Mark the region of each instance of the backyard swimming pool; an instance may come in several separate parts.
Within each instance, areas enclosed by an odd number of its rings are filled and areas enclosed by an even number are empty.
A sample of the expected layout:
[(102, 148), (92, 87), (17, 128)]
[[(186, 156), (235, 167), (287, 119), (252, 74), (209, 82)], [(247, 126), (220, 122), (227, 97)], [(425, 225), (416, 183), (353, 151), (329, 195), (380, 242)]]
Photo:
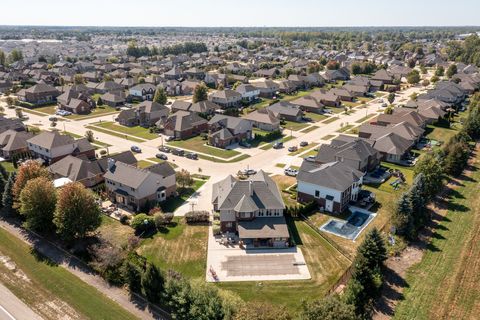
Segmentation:
[(370, 222), (376, 216), (375, 214), (359, 208), (355, 208), (351, 207), (352, 213), (347, 220), (331, 219), (320, 228), (320, 230), (351, 240), (355, 240), (361, 232)]

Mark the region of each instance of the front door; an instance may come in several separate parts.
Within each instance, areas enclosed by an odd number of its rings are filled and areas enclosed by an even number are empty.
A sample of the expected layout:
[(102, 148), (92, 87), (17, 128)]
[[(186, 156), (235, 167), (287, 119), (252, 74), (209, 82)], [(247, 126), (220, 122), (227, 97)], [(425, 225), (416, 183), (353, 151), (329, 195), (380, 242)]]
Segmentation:
[(333, 201), (331, 200), (326, 200), (326, 206), (325, 208), (327, 212), (333, 212)]

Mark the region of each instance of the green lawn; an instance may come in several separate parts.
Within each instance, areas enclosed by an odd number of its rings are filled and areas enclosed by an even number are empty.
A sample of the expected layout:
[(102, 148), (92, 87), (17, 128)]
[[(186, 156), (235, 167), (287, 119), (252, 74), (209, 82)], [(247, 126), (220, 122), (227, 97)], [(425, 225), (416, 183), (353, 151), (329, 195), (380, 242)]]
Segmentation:
[(348, 125), (345, 125), (339, 129), (337, 130), (336, 131), (336, 132), (341, 133), (343, 133), (349, 130), (355, 126), (351, 124), (346, 124)]
[(376, 116), (375, 114), (369, 114), (355, 121), (357, 123), (362, 123)]
[(305, 115), (305, 117), (311, 118), (314, 122), (322, 121), (328, 118), (326, 115), (322, 114), (315, 113), (311, 112), (306, 112)]
[(300, 308), (302, 299), (310, 300), (324, 297), (327, 292), (339, 278), (344, 271), (349, 265), (349, 261), (337, 251), (313, 230), (303, 221), (289, 222), (292, 237), (297, 243), (305, 258), (312, 278), (311, 280), (289, 281), (236, 282), (231, 283), (227, 282), (217, 284), (221, 288), (234, 291), (238, 294), (246, 301), (258, 301), (284, 305), (292, 312), (297, 312)]
[(432, 125), (428, 125), (426, 129), (426, 138), (444, 142), (445, 143), (453, 136), (459, 131), (455, 129), (441, 127)]
[(135, 142), (143, 142), (145, 141), (131, 136), (125, 136), (125, 134), (117, 133), (119, 132), (107, 130), (97, 126), (96, 126), (89, 125), (85, 127), (88, 129), (95, 130), (99, 132), (100, 132), (114, 136)]
[(208, 226), (202, 225), (187, 225), (182, 218), (176, 217), (172, 226), (163, 229), (158, 232), (151, 238), (144, 240), (138, 250), (138, 253), (144, 256), (151, 262), (155, 264), (163, 270), (172, 269), (179, 272), (186, 277), (204, 279), (206, 270), (206, 257), (208, 230)]
[(246, 159), (250, 157), (251, 156), (247, 154), (243, 154), (232, 159), (228, 160), (223, 160), (216, 158), (211, 157), (200, 154), (199, 157), (199, 158), (217, 163), (232, 163), (241, 161)]
[(330, 117), (324, 121), (321, 122), (327, 124), (328, 124), (335, 121), (339, 119), (337, 116), (332, 116)]
[(303, 133), (308, 133), (315, 130), (319, 128), (318, 126), (313, 125), (301, 131)]
[(329, 140), (335, 137), (335, 135), (331, 134), (327, 135), (326, 135), (321, 138), (323, 140)]
[(14, 167), (12, 162), (4, 161), (5, 162), (1, 162), (0, 164), (5, 168), (7, 172), (13, 172), (17, 170)]
[(158, 138), (158, 134), (154, 133), (151, 133), (149, 129), (139, 126), (129, 127), (120, 125), (116, 123), (112, 122), (107, 122), (101, 121), (103, 122), (96, 122), (92, 124), (92, 125), (117, 132), (121, 134), (125, 134), (148, 140)]
[(160, 204), (163, 211), (166, 212), (173, 212), (179, 207), (185, 203), (191, 195), (207, 182), (204, 180), (194, 180), (194, 182), (193, 186), (189, 188), (178, 196), (176, 197), (172, 197), (168, 199)]
[(478, 196), (478, 182), (480, 178), (479, 155), (471, 176), (460, 178), (456, 187), (441, 206), (445, 205), (447, 210), (445, 218), (439, 220), (421, 262), (410, 268), (407, 274), (404, 297), (396, 309), (394, 319), (478, 319), (480, 312), (480, 289), (478, 285), (480, 281), (480, 274), (479, 270), (480, 260), (480, 200)]
[(274, 143), (275, 144), (278, 141), (280, 141), (284, 143), (293, 139), (293, 136), (289, 135), (288, 136), (284, 136), (283, 138), (275, 140), (275, 141), (268, 143), (266, 143), (261, 146), (260, 145), (260, 149), (264, 150), (268, 150), (272, 148)]
[[(152, 161), (158, 163), (162, 163), (166, 161), (156, 158), (149, 158), (146, 160)], [(172, 167), (173, 169), (178, 168), (178, 165), (172, 162), (168, 161), (168, 162)]]
[(309, 126), (311, 124), (307, 122), (301, 122), (287, 121), (283, 121), (282, 123), (282, 127), (287, 130), (299, 131)]
[(155, 164), (149, 161), (143, 160), (139, 160), (137, 163), (137, 167), (140, 168), (146, 168), (151, 166)]
[(47, 114), (40, 112), (30, 109), (26, 108), (22, 108), (22, 112), (27, 113), (33, 114), (39, 116), (44, 116)]
[(56, 113), (57, 109), (57, 105), (55, 104), (51, 105), (48, 105), (40, 107), (38, 107), (34, 108), (34, 111), (40, 112), (48, 114), (53, 115)]
[(192, 138), (185, 140), (174, 141), (168, 142), (168, 145), (178, 148), (190, 150), (196, 152), (198, 152), (225, 159), (240, 155), (241, 153), (237, 151), (218, 148), (206, 145), (207, 141), (200, 136), (197, 136)]
[[(20, 240), (11, 235), (6, 231), (0, 228), (0, 252), (14, 261), (18, 269), (26, 275), (30, 280), (29, 282), (19, 280), (15, 283), (3, 282), (14, 294), (25, 302), (34, 310), (42, 314), (43, 310), (48, 308), (42, 307), (41, 303), (47, 303), (54, 300), (63, 301), (72, 307), (79, 313), (81, 318), (92, 319), (134, 319), (135, 317), (124, 309), (97, 290), (84, 282), (63, 268), (56, 265), (41, 257), (33, 255), (31, 247)], [(7, 275), (10, 271), (1, 264), (2, 277)], [(41, 301), (44, 297), (48, 301)]]

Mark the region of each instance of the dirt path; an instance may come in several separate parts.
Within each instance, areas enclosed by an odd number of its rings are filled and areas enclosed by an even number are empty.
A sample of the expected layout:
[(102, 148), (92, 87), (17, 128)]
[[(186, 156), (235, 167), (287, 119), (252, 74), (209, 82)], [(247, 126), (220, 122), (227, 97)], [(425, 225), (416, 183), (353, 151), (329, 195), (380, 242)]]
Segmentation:
[(166, 314), (162, 314), (162, 311), (156, 309), (152, 310), (145, 302), (144, 300), (136, 297), (131, 298), (128, 292), (121, 288), (111, 286), (99, 276), (96, 274), (84, 263), (56, 246), (50, 242), (33, 233), (27, 231), (19, 227), (12, 222), (8, 222), (4, 220), (0, 220), (0, 227), (21, 240), (30, 245), (47, 257), (79, 278), (86, 283), (94, 287), (101, 292), (140, 319), (168, 319)]
[[(447, 195), (458, 187), (461, 183), (456, 179), (451, 179), (445, 187), (442, 192), (428, 207), (432, 217), (431, 221), (428, 226), (420, 231), (418, 240), (412, 243), (404, 250), (400, 256), (388, 258), (385, 263), (384, 282), (381, 289), (381, 297), (375, 302), (373, 320), (384, 320), (391, 319), (394, 314), (395, 308), (400, 301), (403, 300), (403, 292), (407, 284), (405, 279), (408, 269), (422, 260), (425, 250), (429, 243), (432, 235), (439, 224), (447, 213), (448, 198)], [(472, 168), (472, 164), (476, 162), (476, 157), (472, 156), (469, 161), (469, 165), (464, 172), (465, 177), (472, 176), (472, 171), (468, 168)], [(479, 144), (477, 143), (475, 150), (475, 154), (479, 153)]]

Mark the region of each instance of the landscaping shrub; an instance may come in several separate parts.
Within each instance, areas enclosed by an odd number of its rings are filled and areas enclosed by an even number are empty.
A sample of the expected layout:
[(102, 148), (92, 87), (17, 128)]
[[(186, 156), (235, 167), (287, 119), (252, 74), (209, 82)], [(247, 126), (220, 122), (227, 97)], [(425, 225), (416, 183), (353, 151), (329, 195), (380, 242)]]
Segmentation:
[(207, 211), (190, 211), (185, 214), (185, 218), (187, 223), (205, 223), (209, 222), (209, 212)]
[(132, 220), (131, 224), (132, 228), (134, 228), (136, 232), (144, 232), (152, 229), (155, 225), (154, 218), (146, 214), (140, 213), (142, 214), (137, 214)]

